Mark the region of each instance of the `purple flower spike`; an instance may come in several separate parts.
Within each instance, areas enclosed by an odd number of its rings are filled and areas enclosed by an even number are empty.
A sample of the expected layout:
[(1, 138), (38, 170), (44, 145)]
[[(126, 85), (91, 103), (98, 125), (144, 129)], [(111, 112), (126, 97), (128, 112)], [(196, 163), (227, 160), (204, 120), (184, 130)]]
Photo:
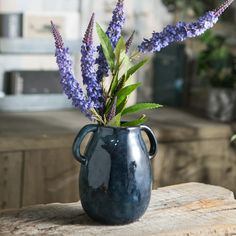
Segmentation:
[(133, 32), (128, 40), (127, 39), (126, 46), (126, 54), (128, 52), (132, 44), (135, 32), (134, 30)]
[(92, 45), (93, 43), (93, 32), (94, 22), (94, 18), (95, 14), (93, 13), (92, 15), (86, 31), (83, 39), (83, 43), (84, 43), (88, 45)]
[[(112, 19), (106, 32), (107, 35), (110, 39), (113, 48), (115, 48), (121, 36), (121, 34), (124, 24), (125, 20), (124, 9), (124, 0), (118, 0), (118, 1), (114, 10), (113, 9)], [(109, 68), (102, 50), (102, 46), (98, 46), (97, 50), (99, 54), (99, 56), (96, 61), (96, 62), (98, 65), (97, 76), (98, 82), (101, 82), (104, 76), (108, 76), (108, 74)]]
[(108, 114), (107, 118), (108, 122), (112, 120), (116, 115), (116, 111), (117, 99), (117, 95), (114, 99), (112, 106)]
[(103, 106), (103, 100), (102, 89), (100, 85), (97, 80), (95, 68), (95, 62), (94, 55), (96, 51), (96, 49), (93, 45), (93, 34), (94, 18), (94, 14), (93, 14), (90, 21), (85, 34), (81, 48), (81, 68), (83, 80), (83, 84), (87, 85), (87, 96), (93, 101), (95, 109), (96, 108), (102, 108)]
[(196, 37), (202, 34), (207, 30), (213, 27), (214, 25), (218, 20), (218, 18), (226, 9), (233, 1), (234, 0), (228, 0), (223, 4), (216, 10), (207, 12), (204, 16), (200, 17), (196, 22), (190, 23), (180, 22), (175, 25), (177, 26), (173, 26), (167, 25), (162, 32), (154, 32), (151, 38), (149, 39), (144, 39), (142, 43), (138, 47), (139, 51), (143, 53), (150, 52), (154, 52), (159, 51), (163, 48), (174, 42), (182, 41), (188, 38), (191, 38)]
[(228, 0), (224, 2), (219, 8), (215, 10), (215, 15), (218, 17), (231, 5), (234, 0)]
[(56, 61), (58, 65), (61, 79), (60, 82), (62, 86), (64, 93), (67, 95), (68, 99), (71, 99), (74, 106), (80, 109), (82, 113), (83, 113), (90, 119), (92, 119), (91, 113), (90, 113), (89, 109), (93, 108), (94, 106), (93, 102), (89, 99), (86, 99), (86, 98), (79, 84), (75, 78), (73, 72), (73, 67), (68, 48), (64, 48), (64, 44), (62, 38), (60, 34), (53, 23), (54, 22), (51, 22), (53, 35), (55, 40), (56, 50), (55, 57), (56, 55)]
[(55, 40), (55, 44), (56, 48), (64, 48), (64, 45), (63, 40), (60, 34), (56, 28), (53, 22), (51, 20), (51, 27), (53, 35)]
[(121, 34), (124, 24), (125, 20), (124, 11), (124, 0), (118, 0), (117, 4), (113, 12), (112, 19), (106, 32), (111, 41), (113, 47), (115, 48), (115, 47), (121, 36)]
[(72, 104), (76, 107), (80, 109), (82, 113), (84, 113), (87, 117), (91, 119), (91, 114), (89, 110), (90, 109), (94, 107), (93, 103), (90, 99), (86, 99), (86, 98), (79, 84), (76, 80), (73, 74), (72, 63), (69, 52), (69, 48), (57, 48), (56, 50), (56, 54), (57, 62), (59, 69), (61, 79), (60, 82), (64, 91), (68, 98), (72, 100)]

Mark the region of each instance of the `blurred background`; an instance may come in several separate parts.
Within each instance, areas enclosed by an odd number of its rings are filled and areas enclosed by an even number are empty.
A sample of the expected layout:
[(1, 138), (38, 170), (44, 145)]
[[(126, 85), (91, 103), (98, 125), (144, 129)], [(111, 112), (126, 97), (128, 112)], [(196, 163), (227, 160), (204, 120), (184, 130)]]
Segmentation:
[[(56, 24), (71, 52), (78, 81), (82, 81), (80, 73), (80, 42), (92, 13), (96, 12), (96, 19), (105, 29), (111, 18), (111, 13), (115, 5), (116, 0), (59, 0), (55, 1), (39, 0), (30, 1), (24, 0), (0, 0), (0, 209), (15, 208), (36, 204), (54, 202), (72, 202), (78, 200), (78, 186), (79, 164), (74, 161), (71, 152), (71, 146), (74, 138), (79, 129), (88, 122), (80, 113), (73, 108), (62, 92), (54, 55), (55, 51), (54, 44), (50, 29), (50, 19)], [(164, 105), (163, 109), (147, 113), (149, 118), (148, 124), (155, 130), (159, 143), (158, 157), (152, 161), (154, 188), (174, 184), (193, 181), (214, 184), (224, 186), (236, 192), (236, 144), (230, 142), (230, 138), (236, 131), (236, 29), (236, 6), (234, 2), (214, 28), (199, 38), (181, 43), (174, 44), (158, 53), (150, 55), (151, 61), (134, 79), (144, 84), (132, 98), (132, 102), (153, 101)], [(126, 12), (126, 23), (123, 36), (127, 39), (135, 28), (134, 49), (142, 41), (143, 37), (150, 37), (153, 30), (160, 31), (168, 24), (174, 24), (179, 21), (193, 21), (205, 12), (220, 5), (223, 1), (217, 0), (212, 1), (176, 0), (126, 0), (125, 4)]]

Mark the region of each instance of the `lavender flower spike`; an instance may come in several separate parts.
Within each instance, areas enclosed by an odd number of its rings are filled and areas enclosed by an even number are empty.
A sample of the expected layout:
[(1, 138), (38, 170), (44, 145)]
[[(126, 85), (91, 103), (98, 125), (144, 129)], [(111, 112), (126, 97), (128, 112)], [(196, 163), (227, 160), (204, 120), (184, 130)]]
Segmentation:
[(94, 108), (98, 108), (98, 109), (103, 107), (103, 101), (104, 101), (102, 93), (102, 89), (100, 85), (97, 80), (95, 68), (95, 63), (94, 54), (96, 50), (96, 49), (93, 45), (93, 34), (94, 18), (94, 14), (93, 14), (90, 21), (85, 34), (81, 48), (81, 68), (83, 80), (83, 84), (87, 85), (87, 96), (92, 100), (94, 104)]
[[(124, 9), (124, 0), (118, 0), (118, 1), (114, 10), (113, 11), (112, 15), (112, 19), (106, 32), (107, 35), (110, 39), (113, 48), (115, 48), (121, 36), (121, 34), (124, 24), (125, 20)], [(99, 56), (96, 61), (96, 62), (98, 65), (97, 76), (98, 82), (102, 81), (103, 77), (104, 76), (108, 76), (108, 74), (109, 68), (102, 50), (102, 46), (98, 46), (97, 51), (98, 49)]]
[(125, 20), (124, 11), (124, 0), (118, 0), (117, 4), (113, 12), (112, 21), (111, 21), (107, 30), (106, 33), (110, 39), (113, 47), (115, 48), (115, 47), (121, 36), (121, 34), (124, 24)]
[(57, 49), (61, 49), (64, 48), (64, 43), (62, 38), (60, 34), (56, 28), (53, 22), (51, 20), (51, 27), (54, 39), (55, 39), (55, 46)]
[(219, 17), (232, 3), (234, 0), (228, 0), (224, 2), (219, 8), (215, 10), (215, 15)]
[(116, 111), (117, 99), (117, 95), (114, 99), (112, 106), (107, 116), (107, 118), (108, 122), (112, 120), (116, 115)]
[(143, 53), (150, 52), (154, 52), (159, 51), (163, 48), (174, 42), (182, 41), (188, 38), (191, 38), (196, 37), (202, 34), (207, 30), (213, 27), (216, 22), (218, 21), (218, 17), (225, 11), (234, 0), (226, 0), (220, 7), (214, 11), (210, 11), (208, 12), (203, 16), (199, 18), (196, 22), (190, 23), (180, 22), (175, 25), (177, 26), (173, 26), (167, 25), (162, 32), (155, 32), (153, 33), (151, 38), (149, 39), (144, 39), (142, 43), (138, 47), (139, 51)]
[(70, 58), (69, 49), (64, 47), (64, 44), (62, 38), (60, 34), (53, 23), (54, 22), (51, 22), (52, 32), (55, 40), (56, 52), (55, 54), (57, 63), (58, 65), (61, 79), (60, 82), (62, 86), (65, 93), (69, 99), (72, 99), (72, 104), (76, 107), (80, 109), (82, 113), (84, 113), (88, 118), (92, 119), (91, 113), (90, 113), (89, 109), (93, 108), (93, 103), (90, 99), (86, 99), (86, 98), (80, 86), (73, 75), (72, 62)]
[(127, 41), (126, 42), (126, 52), (127, 54), (132, 44), (135, 32), (134, 30), (131, 35)]

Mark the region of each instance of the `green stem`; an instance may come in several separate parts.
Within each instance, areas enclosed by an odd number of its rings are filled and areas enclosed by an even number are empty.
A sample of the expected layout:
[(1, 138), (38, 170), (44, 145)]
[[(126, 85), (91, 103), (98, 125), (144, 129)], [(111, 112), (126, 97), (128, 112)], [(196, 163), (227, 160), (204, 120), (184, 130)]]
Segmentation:
[(140, 55), (139, 51), (134, 51), (134, 53), (130, 56), (130, 60), (136, 59), (135, 58), (140, 56)]
[(90, 108), (90, 110), (94, 117), (94, 119), (98, 121), (98, 123), (105, 125), (105, 123), (102, 118), (93, 107), (91, 110)]

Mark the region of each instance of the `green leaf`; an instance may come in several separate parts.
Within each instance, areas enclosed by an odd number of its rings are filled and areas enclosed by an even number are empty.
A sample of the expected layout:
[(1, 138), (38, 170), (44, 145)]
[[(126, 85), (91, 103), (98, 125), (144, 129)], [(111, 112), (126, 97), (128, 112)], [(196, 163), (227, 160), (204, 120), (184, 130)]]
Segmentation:
[(117, 114), (114, 118), (113, 116), (113, 119), (106, 125), (116, 127), (120, 127), (121, 115), (121, 113)]
[(126, 72), (130, 66), (131, 68), (131, 61), (129, 57), (126, 53), (126, 51), (122, 51), (120, 57), (121, 64), (125, 65), (126, 69)]
[(134, 83), (136, 84), (129, 85), (123, 88), (118, 92), (116, 96), (117, 96), (117, 105), (121, 104), (127, 97), (129, 95), (138, 88), (141, 84), (142, 83)]
[(143, 60), (136, 64), (128, 70), (126, 74), (126, 78), (127, 80), (138, 70), (148, 62), (148, 59), (147, 58)]
[(103, 51), (104, 55), (111, 70), (112, 71), (113, 71), (115, 62), (115, 54), (114, 54), (112, 45), (109, 38), (105, 32), (103, 30), (97, 22), (96, 27), (97, 33), (99, 37), (100, 41)]
[(146, 116), (144, 115), (143, 114), (140, 118), (135, 120), (123, 123), (122, 124), (121, 126), (126, 127), (137, 126), (142, 124), (146, 122), (147, 120)]
[(116, 74), (113, 78), (112, 80), (107, 94), (108, 94), (108, 98), (106, 102), (105, 113), (105, 115), (107, 115), (112, 105), (112, 102), (115, 94), (114, 91), (117, 88), (118, 84), (118, 74)]
[(138, 103), (123, 110), (122, 115), (125, 115), (139, 112), (144, 110), (155, 109), (162, 107), (162, 105), (153, 103)]
[(232, 142), (236, 140), (236, 134), (232, 136), (231, 141)]
[(126, 71), (129, 66), (130, 68), (130, 60), (126, 53), (126, 45), (123, 37), (121, 36), (114, 51), (115, 55), (115, 70), (113, 74), (119, 74), (120, 69), (124, 64), (126, 67)]
[(96, 110), (97, 109), (91, 108), (90, 110), (94, 119), (100, 124), (106, 125), (105, 124), (102, 117), (100, 116)]
[(115, 49), (115, 52), (114, 52), (118, 62), (120, 62), (121, 51), (122, 52), (126, 50), (126, 47), (125, 42), (123, 37), (121, 36), (119, 40)]
[(125, 85), (126, 83), (126, 79), (124, 74), (119, 80), (115, 91), (114, 92), (116, 93), (120, 91)]
[(113, 94), (115, 89), (117, 88), (118, 84), (118, 73), (116, 73), (116, 74), (113, 78), (111, 82), (109, 95), (112, 95)]
[(116, 110), (117, 114), (119, 113), (123, 113), (122, 112), (124, 109), (128, 101), (128, 100), (127, 96), (117, 107)]

